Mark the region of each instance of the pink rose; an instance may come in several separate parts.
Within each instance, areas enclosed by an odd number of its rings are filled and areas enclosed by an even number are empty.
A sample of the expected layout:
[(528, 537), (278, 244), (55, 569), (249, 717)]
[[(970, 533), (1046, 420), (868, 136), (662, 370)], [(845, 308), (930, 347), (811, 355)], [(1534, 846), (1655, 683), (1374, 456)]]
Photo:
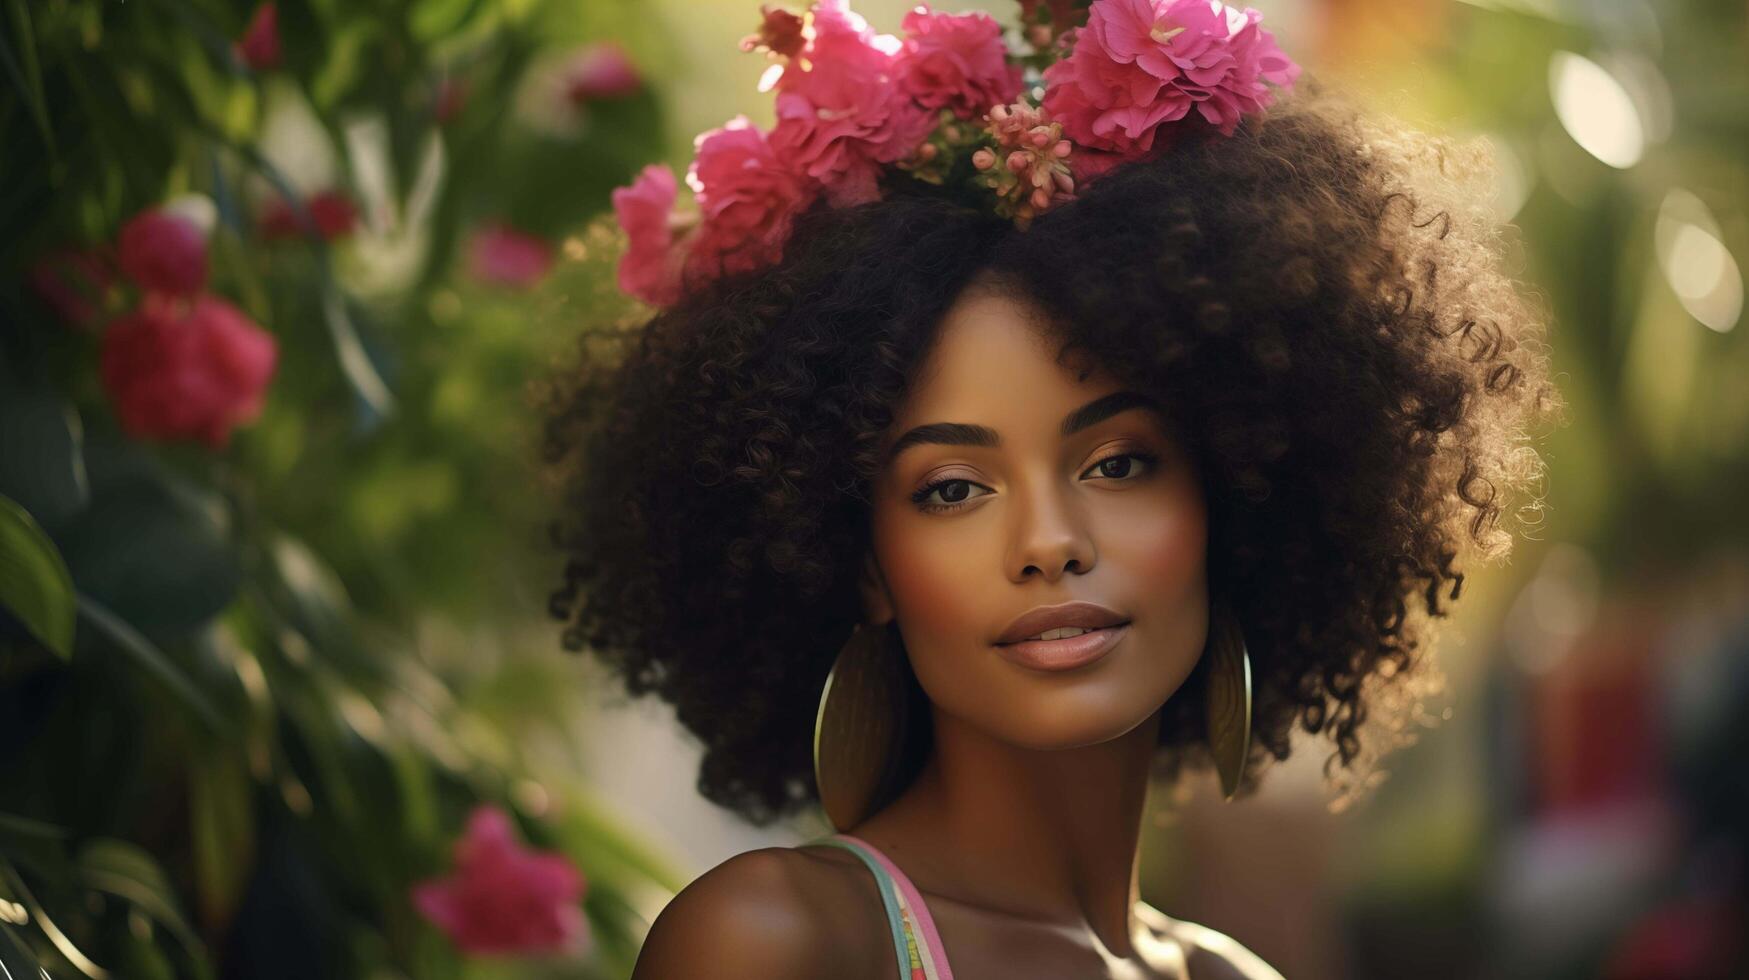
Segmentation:
[(1045, 106), (1078, 144), (1132, 158), (1148, 153), (1162, 124), (1185, 118), (1194, 108), (1203, 120), (1230, 137), (1242, 116), (1259, 112), (1274, 101), (1265, 81), (1290, 87), (1300, 70), (1275, 46), (1272, 36), (1258, 27), (1262, 15), (1249, 8), (1242, 12), (1212, 0), (1100, 0), (1093, 5), (1086, 25), (1073, 32), (1071, 55), (1046, 69)]
[[(303, 203), (314, 223), (314, 231), (326, 242), (352, 233), (357, 221), (356, 207), (344, 192), (330, 189), (316, 193)], [(264, 208), (257, 225), (262, 237), (271, 240), (297, 237), (306, 232), (301, 219), (283, 199), (276, 198)]]
[(894, 77), (894, 59), (901, 45), (897, 37), (873, 34), (864, 19), (849, 10), (844, 0), (818, 0), (813, 9), (813, 36), (796, 60), (782, 73), (776, 100), (776, 123), (768, 139), (781, 158), (823, 184), (835, 207), (862, 203), (878, 198), (878, 179), (883, 165), (908, 157), (934, 128), (935, 114), (919, 106), (899, 88)]
[(468, 269), (471, 276), (482, 282), (515, 287), (528, 287), (539, 281), (550, 268), (554, 260), (553, 247), (547, 240), (513, 229), (501, 222), (480, 227), (470, 236)]
[(509, 816), (496, 807), (481, 805), (472, 812), (464, 835), (455, 845), (456, 872), (451, 878), (421, 882), (413, 886), (410, 898), (418, 911), (444, 931), (461, 950), (473, 954), (558, 952), (576, 948), (587, 942), (587, 922), (578, 903), (586, 887), (582, 875), (563, 855), (530, 851), (518, 842)]
[(45, 254), (34, 263), (27, 274), (27, 283), (47, 307), (65, 324), (82, 329), (93, 327), (103, 313), (106, 299), (115, 285), (116, 278), (107, 249), (60, 248)]
[(703, 216), (698, 242), (692, 247), (689, 266), (709, 276), (753, 270), (779, 260), (795, 216), (813, 202), (819, 189), (811, 180), (787, 167), (773, 151), (766, 137), (743, 116), (738, 116), (723, 127), (700, 135), (695, 142), (696, 155), (687, 177)]
[(637, 92), (642, 86), (642, 81), (634, 64), (618, 44), (610, 41), (586, 46), (576, 56), (567, 70), (566, 92), (573, 103), (623, 97)]
[(971, 119), (995, 105), (1015, 101), (1022, 84), (1022, 68), (1008, 63), (1001, 25), (986, 13), (942, 14), (931, 12), (927, 5), (919, 5), (906, 14), (902, 23), (906, 34), (896, 67), (899, 88), (927, 109), (950, 108), (960, 119)]
[(198, 439), (214, 450), (226, 447), (232, 427), (253, 422), (262, 408), (265, 390), (274, 373), (278, 355), (275, 339), (234, 306), (207, 293), (189, 302), (148, 294), (138, 309), (113, 320), (103, 335), (99, 374), (122, 426), (133, 438), (159, 440)]
[(252, 70), (261, 71), (277, 67), (281, 61), (281, 47), (277, 24), (277, 13), (276, 4), (270, 0), (257, 7), (242, 36), (234, 45), (234, 55)]
[(200, 227), (187, 218), (165, 209), (154, 208), (139, 213), (121, 228), (117, 242), (118, 260), (122, 269), (141, 289), (175, 295), (189, 295), (201, 289), (206, 282), (208, 267), (206, 238)]
[(628, 239), (627, 249), (620, 261), (617, 272), (619, 286), (623, 291), (656, 306), (670, 306), (679, 298), (685, 249), (674, 237), (674, 207), (678, 189), (674, 174), (667, 166), (652, 164), (644, 168), (632, 185), (614, 190), (611, 196), (616, 216)]

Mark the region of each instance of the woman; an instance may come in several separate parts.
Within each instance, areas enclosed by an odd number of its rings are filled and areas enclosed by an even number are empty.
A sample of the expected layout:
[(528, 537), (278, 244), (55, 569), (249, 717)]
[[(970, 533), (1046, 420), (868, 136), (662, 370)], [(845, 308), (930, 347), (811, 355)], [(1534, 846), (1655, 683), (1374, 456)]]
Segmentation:
[[(1486, 214), (1452, 204), (1456, 149), (1364, 117), (1305, 89), (1279, 100), (1258, 79), (1290, 86), (1296, 73), (1246, 15), (1198, 0), (1098, 0), (1026, 12), (1044, 67), (1043, 101), (1020, 98), (1011, 60), (974, 58), (981, 14), (907, 21), (904, 40), (881, 41), (839, 4), (817, 5), (793, 25), (772, 10), (753, 40), (779, 63), (777, 126), (767, 135), (739, 122), (702, 138), (690, 180), (702, 214), (690, 231), (669, 213), (674, 186), (653, 170), (615, 201), (630, 238), (620, 283), (663, 308), (628, 332), (591, 332), (582, 363), (558, 377), (548, 404), (548, 456), (567, 477), (564, 517), (553, 528), (568, 564), (552, 606), (570, 648), (594, 650), (638, 694), (656, 692), (705, 745), (700, 792), (761, 825), (819, 801), (838, 834), (795, 848), (763, 848), (728, 859), (683, 890), (651, 927), (637, 977), (1277, 977), (1237, 942), (1138, 902), (1136, 848), (1147, 789), (1212, 764), (1229, 799), (1254, 789), (1264, 763), (1288, 757), (1293, 727), (1330, 736), (1342, 767), (1365, 768), (1368, 706), (1405, 707), (1426, 674), (1431, 625), (1460, 593), (1460, 553), (1486, 560), (1506, 553), (1509, 497), (1541, 474), (1526, 428), (1558, 412), (1533, 314), (1498, 267)], [(1237, 64), (1252, 76), (1180, 86), (1196, 112), (1178, 116), (1096, 88), (1141, 65), (1158, 74)], [(904, 108), (936, 112), (933, 133), (907, 127)], [(949, 37), (961, 58), (919, 67)]]

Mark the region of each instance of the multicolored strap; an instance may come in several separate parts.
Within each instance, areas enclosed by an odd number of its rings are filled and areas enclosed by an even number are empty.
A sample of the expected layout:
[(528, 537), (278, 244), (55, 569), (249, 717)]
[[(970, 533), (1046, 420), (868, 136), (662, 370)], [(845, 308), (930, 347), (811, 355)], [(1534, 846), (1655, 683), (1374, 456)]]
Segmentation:
[(893, 935), (901, 980), (952, 980), (952, 975), (939, 934), (920, 894), (906, 875), (881, 852), (869, 843), (851, 835), (842, 833), (816, 839), (808, 843), (841, 847), (857, 855), (876, 877)]

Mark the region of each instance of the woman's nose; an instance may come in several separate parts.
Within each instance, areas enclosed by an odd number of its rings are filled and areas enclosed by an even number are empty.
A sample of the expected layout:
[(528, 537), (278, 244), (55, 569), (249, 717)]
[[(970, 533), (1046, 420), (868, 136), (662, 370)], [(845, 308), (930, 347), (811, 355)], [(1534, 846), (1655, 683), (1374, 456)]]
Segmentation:
[(1066, 572), (1085, 573), (1091, 569), (1096, 559), (1095, 550), (1084, 520), (1070, 494), (1056, 486), (1017, 490), (1010, 557), (1008, 563), (1011, 581), (1019, 583), (1037, 575), (1049, 582), (1058, 581)]

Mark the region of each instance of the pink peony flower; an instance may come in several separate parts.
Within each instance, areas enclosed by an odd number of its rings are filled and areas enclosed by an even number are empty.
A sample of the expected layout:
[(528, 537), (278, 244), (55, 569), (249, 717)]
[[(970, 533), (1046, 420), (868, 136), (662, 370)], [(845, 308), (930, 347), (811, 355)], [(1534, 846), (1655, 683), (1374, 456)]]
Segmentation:
[(554, 260), (553, 246), (546, 240), (514, 229), (502, 223), (492, 223), (475, 230), (469, 240), (468, 265), (470, 276), (482, 282), (515, 287), (528, 287), (539, 281), (550, 268)]
[(624, 97), (638, 91), (643, 83), (634, 64), (617, 43), (609, 41), (588, 46), (580, 50), (566, 70), (566, 93), (573, 103)]
[(110, 294), (117, 280), (107, 248), (90, 249), (60, 248), (41, 256), (27, 272), (27, 281), (30, 287), (57, 318), (67, 325), (81, 329), (89, 329), (95, 325), (103, 313), (106, 299)]
[(935, 113), (918, 105), (895, 84), (894, 61), (902, 42), (890, 35), (875, 35), (862, 17), (850, 11), (844, 0), (818, 0), (811, 12), (813, 35), (797, 59), (782, 73), (776, 100), (776, 123), (768, 139), (780, 157), (823, 184), (834, 206), (854, 205), (879, 198), (878, 179), (883, 165), (909, 157), (935, 126)]
[[(351, 199), (343, 192), (331, 189), (319, 192), (306, 200), (304, 204), (314, 222), (314, 231), (326, 242), (352, 233), (357, 223), (357, 210)], [(258, 220), (257, 226), (263, 238), (273, 240), (292, 238), (307, 233), (302, 221), (284, 199), (276, 198), (265, 207)]]
[(1213, 0), (1100, 0), (1092, 5), (1087, 23), (1073, 32), (1073, 53), (1046, 69), (1044, 105), (1077, 144), (1135, 159), (1152, 149), (1161, 124), (1185, 118), (1194, 108), (1203, 120), (1230, 137), (1242, 116), (1259, 112), (1273, 102), (1275, 96), (1264, 82), (1290, 87), (1301, 70), (1277, 48), (1271, 35), (1258, 26), (1262, 15), (1250, 8), (1239, 11)]
[(281, 62), (281, 47), (277, 24), (277, 10), (275, 1), (269, 0), (257, 7), (247, 26), (243, 35), (233, 46), (234, 55), (252, 70), (262, 71), (277, 67)]
[(779, 260), (794, 217), (816, 199), (819, 188), (812, 180), (788, 168), (776, 155), (766, 138), (745, 116), (738, 116), (723, 127), (700, 135), (695, 142), (696, 156), (686, 177), (702, 213), (702, 226), (687, 265), (709, 276), (753, 270)]
[(919, 5), (906, 14), (902, 23), (906, 35), (896, 66), (898, 87), (927, 109), (950, 108), (960, 119), (970, 119), (996, 105), (1015, 101), (1022, 84), (1022, 68), (1008, 63), (1001, 25), (985, 13), (943, 14), (931, 12), (927, 5)]
[(99, 374), (123, 429), (134, 438), (160, 440), (197, 439), (215, 450), (227, 446), (231, 428), (254, 421), (262, 408), (265, 390), (275, 371), (279, 351), (275, 339), (234, 306), (208, 293), (187, 302), (159, 295), (147, 295), (138, 309), (113, 320), (103, 335)]
[(462, 951), (473, 954), (558, 952), (576, 948), (587, 942), (587, 923), (578, 904), (586, 886), (581, 873), (562, 855), (530, 851), (518, 842), (509, 816), (496, 807), (481, 805), (472, 812), (464, 835), (455, 845), (456, 872), (451, 878), (421, 882), (411, 889), (411, 902), (425, 917), (441, 928)]
[(202, 288), (207, 280), (208, 264), (206, 238), (200, 227), (186, 217), (162, 208), (153, 208), (141, 212), (127, 222), (118, 233), (117, 245), (118, 259), (122, 271), (142, 289), (174, 295), (189, 295)]
[(684, 244), (676, 241), (674, 207), (677, 195), (677, 182), (671, 169), (664, 165), (652, 164), (644, 168), (632, 185), (616, 189), (611, 196), (616, 218), (628, 236), (628, 247), (617, 268), (618, 283), (623, 291), (656, 306), (670, 306), (679, 298), (685, 251)]

